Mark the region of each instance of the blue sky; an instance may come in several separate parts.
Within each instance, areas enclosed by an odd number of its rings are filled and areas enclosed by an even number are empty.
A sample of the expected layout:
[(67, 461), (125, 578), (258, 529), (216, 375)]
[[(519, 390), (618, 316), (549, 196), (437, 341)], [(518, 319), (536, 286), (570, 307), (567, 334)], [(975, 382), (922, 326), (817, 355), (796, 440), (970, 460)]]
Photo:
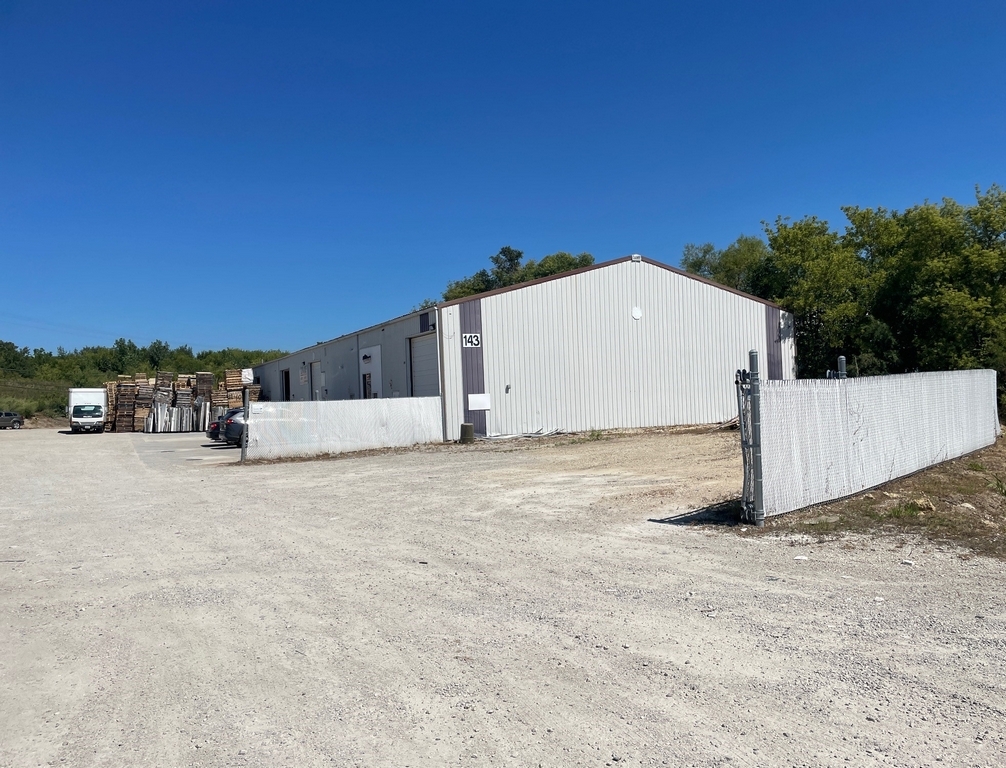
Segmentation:
[(685, 243), (711, 241), (722, 247), (741, 234), (758, 234), (763, 220), (814, 214), (840, 226), (842, 205), (902, 207), (947, 196), (969, 203), (976, 185), (1006, 184), (1006, 84), (1002, 54), (1006, 37), (1006, 4), (996, 3), (545, 3), (258, 3), (254, 2), (74, 3), (0, 2), (0, 339), (48, 349), (110, 343), (121, 335), (144, 345), (155, 338), (200, 349), (230, 346), (294, 349), (404, 313), (453, 279), (476, 272), (504, 244), (535, 258), (560, 250), (592, 253), (600, 261), (636, 252), (676, 265)]

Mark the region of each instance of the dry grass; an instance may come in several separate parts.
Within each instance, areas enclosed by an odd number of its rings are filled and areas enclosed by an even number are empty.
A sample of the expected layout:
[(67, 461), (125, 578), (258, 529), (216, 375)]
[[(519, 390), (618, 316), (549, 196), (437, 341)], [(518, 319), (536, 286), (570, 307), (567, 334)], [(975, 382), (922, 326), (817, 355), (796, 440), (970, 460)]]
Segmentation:
[(762, 529), (746, 528), (745, 535), (797, 533), (823, 538), (837, 538), (847, 533), (859, 533), (880, 536), (898, 536), (916, 534), (936, 543), (959, 546), (981, 554), (1006, 558), (1006, 438), (1001, 438), (996, 444), (971, 455), (950, 461), (846, 499), (771, 518)]

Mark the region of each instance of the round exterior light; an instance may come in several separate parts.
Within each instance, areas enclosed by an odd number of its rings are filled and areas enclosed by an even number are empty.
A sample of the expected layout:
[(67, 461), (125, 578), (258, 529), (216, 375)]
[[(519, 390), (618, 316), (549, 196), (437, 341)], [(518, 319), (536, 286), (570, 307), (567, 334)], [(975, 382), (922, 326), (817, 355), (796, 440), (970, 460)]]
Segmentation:
[(634, 320), (640, 320), (643, 314), (641, 308), (637, 306), (633, 308), (631, 313)]

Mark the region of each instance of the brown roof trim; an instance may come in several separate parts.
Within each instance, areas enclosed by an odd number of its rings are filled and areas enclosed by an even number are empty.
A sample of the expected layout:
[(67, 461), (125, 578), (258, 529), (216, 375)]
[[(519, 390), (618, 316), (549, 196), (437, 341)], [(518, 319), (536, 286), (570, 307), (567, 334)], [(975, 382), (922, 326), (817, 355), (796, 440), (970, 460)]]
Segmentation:
[[(487, 297), (587, 272), (608, 267), (620, 263), (632, 260), (632, 256), (626, 256), (604, 262), (504, 287), (456, 299), (438, 304), (437, 309), (459, 304), (479, 298)], [(644, 256), (640, 259), (646, 263), (669, 271), (676, 274), (740, 296), (744, 298), (776, 308), (781, 308), (778, 304), (718, 283), (707, 278), (690, 273)]]
[(776, 303), (721, 284), (707, 278), (667, 265), (644, 256), (642, 260), (647, 263), (651, 264), (688, 278), (737, 295), (750, 300), (775, 308), (783, 309)]

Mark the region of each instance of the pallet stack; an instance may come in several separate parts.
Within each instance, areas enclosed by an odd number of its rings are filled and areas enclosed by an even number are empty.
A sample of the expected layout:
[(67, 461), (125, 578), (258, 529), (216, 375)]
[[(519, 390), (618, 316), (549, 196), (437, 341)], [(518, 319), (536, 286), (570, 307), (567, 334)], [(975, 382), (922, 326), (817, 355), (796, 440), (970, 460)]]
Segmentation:
[(243, 405), (243, 388), (242, 371), (239, 369), (229, 369), (225, 371), (225, 378), (224, 383), (227, 394), (228, 407), (233, 408), (239, 407)]
[[(105, 384), (108, 397), (108, 410), (106, 414), (106, 429), (121, 432), (180, 432), (205, 431), (212, 419), (221, 415), (229, 404), (229, 394), (226, 381), (221, 382), (219, 390), (214, 388), (214, 375), (210, 372), (176, 375), (172, 372), (158, 371), (154, 378), (147, 378), (147, 373), (137, 373), (133, 376), (119, 375), (116, 380)], [(241, 384), (241, 370), (228, 371), (228, 379), (232, 385), (237, 381), (235, 392), (238, 407), (242, 404), (244, 388)], [(248, 387), (251, 399), (258, 399), (261, 387)]]
[(214, 385), (214, 375), (210, 372), (196, 372), (196, 396), (202, 398), (204, 402), (210, 402)]
[(151, 411), (151, 407), (141, 407), (137, 406), (134, 411), (133, 422), (133, 432), (141, 432), (145, 431), (145, 426), (147, 418)]
[(121, 381), (117, 384), (116, 401), (117, 401), (115, 427), (115, 432), (134, 432), (134, 421), (136, 394), (137, 388), (136, 384)]
[(104, 417), (104, 425), (105, 431), (111, 431), (114, 429), (116, 408), (116, 392), (117, 386), (116, 382), (106, 382), (105, 386), (107, 405)]
[(228, 393), (221, 382), (221, 386), (211, 392), (211, 404), (214, 409), (218, 408), (222, 408), (226, 409), (228, 406)]
[(227, 408), (227, 391), (223, 389), (222, 382), (221, 386), (214, 390), (212, 395), (210, 395), (209, 401), (213, 408)]
[(153, 398), (153, 402), (169, 406), (173, 403), (174, 397), (173, 386), (174, 376), (174, 372), (158, 371), (155, 378)]
[(137, 391), (136, 401), (137, 407), (144, 407), (149, 408), (153, 400), (154, 390), (155, 389), (148, 379), (145, 379), (136, 381)]
[(193, 398), (192, 389), (188, 388), (183, 389), (176, 389), (175, 394), (175, 407), (182, 408), (191, 408), (193, 404)]

